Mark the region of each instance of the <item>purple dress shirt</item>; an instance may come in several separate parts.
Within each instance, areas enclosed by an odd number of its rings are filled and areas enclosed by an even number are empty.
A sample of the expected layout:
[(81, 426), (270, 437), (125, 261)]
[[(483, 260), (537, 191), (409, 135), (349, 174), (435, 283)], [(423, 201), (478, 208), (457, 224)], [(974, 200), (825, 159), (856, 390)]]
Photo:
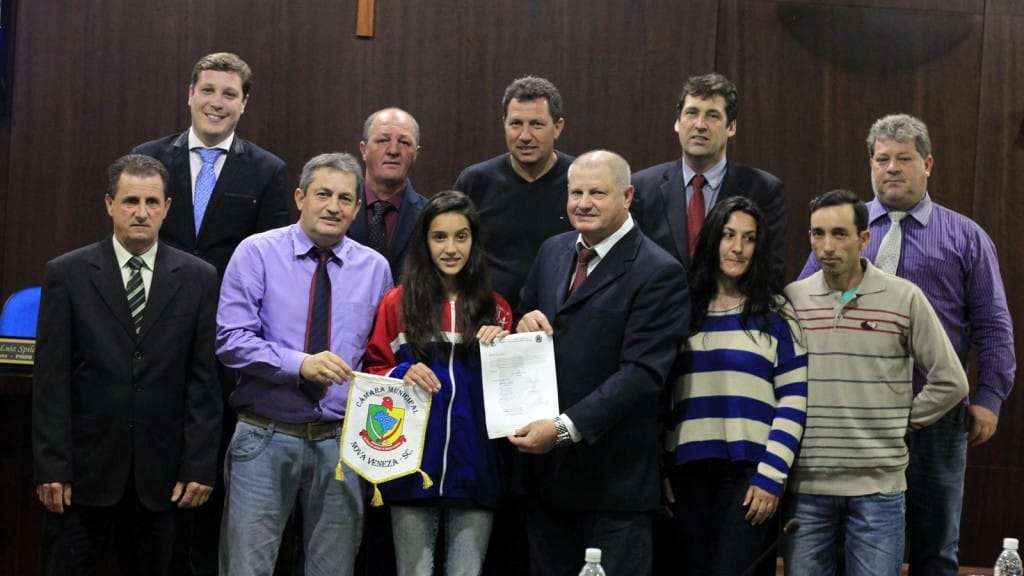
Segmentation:
[[(217, 318), (217, 355), (223, 364), (240, 372), (237, 386), (229, 401), (236, 410), (248, 410), (267, 418), (292, 423), (337, 421), (343, 418), (349, 384), (332, 384), (320, 403), (312, 403), (299, 389), (299, 369), (306, 354), (304, 350), (311, 281), (318, 261), (308, 253), (314, 244), (297, 224), (250, 236), (239, 244), (227, 267), (222, 283)], [(387, 260), (375, 251), (346, 237), (332, 248), (336, 257), (327, 265), (332, 287), (330, 349), (355, 370), (359, 370), (379, 300), (393, 285)]]
[[(903, 241), (897, 275), (914, 283), (924, 292), (938, 315), (962, 363), (966, 368), (968, 348), (973, 344), (977, 353), (978, 378), (969, 402), (986, 408), (998, 415), (1002, 401), (1006, 399), (1012, 387), (1016, 368), (1012, 326), (994, 244), (982, 228), (971, 219), (931, 201), (927, 194), (901, 222)], [(870, 242), (862, 255), (873, 262), (890, 224), (887, 210), (876, 198), (868, 203)], [(800, 275), (802, 279), (816, 272), (820, 267), (812, 252)], [(925, 381), (924, 375), (915, 369), (914, 391), (919, 392)]]

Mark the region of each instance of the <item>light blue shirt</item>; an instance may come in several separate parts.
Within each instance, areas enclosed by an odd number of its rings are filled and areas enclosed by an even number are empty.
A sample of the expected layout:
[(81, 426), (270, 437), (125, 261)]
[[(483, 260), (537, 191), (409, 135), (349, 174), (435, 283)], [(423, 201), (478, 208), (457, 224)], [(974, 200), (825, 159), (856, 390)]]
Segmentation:
[[(721, 160), (709, 170), (702, 173), (707, 181), (703, 189), (705, 212), (705, 216), (709, 213), (716, 201), (724, 179), (727, 161), (725, 155)], [(682, 163), (683, 175), (683, 180), (686, 184), (685, 189), (687, 204), (688, 207), (693, 195), (693, 189), (691, 183), (692, 179), (697, 173), (691, 169), (684, 159)]]

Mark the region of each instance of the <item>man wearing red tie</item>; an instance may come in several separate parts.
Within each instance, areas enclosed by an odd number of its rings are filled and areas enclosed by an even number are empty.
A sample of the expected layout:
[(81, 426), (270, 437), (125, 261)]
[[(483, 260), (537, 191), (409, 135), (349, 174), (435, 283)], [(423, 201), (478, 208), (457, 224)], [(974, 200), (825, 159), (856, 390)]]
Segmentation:
[(773, 268), (780, 283), (784, 276), (784, 203), (781, 180), (765, 171), (729, 162), (726, 157), (727, 141), (737, 133), (738, 98), (736, 87), (722, 75), (714, 73), (688, 78), (678, 102), (674, 130), (678, 133), (683, 159), (659, 164), (636, 173), (633, 177), (635, 196), (631, 212), (638, 225), (644, 233), (687, 267), (705, 216), (717, 201), (733, 196), (746, 196), (755, 201), (764, 212), (770, 228)]

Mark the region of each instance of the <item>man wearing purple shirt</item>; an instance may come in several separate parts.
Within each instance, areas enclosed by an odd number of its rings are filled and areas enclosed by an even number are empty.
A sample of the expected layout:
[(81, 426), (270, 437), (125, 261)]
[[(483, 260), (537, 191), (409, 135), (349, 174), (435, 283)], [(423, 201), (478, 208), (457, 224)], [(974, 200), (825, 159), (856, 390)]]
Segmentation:
[[(885, 116), (874, 123), (867, 138), (872, 185), (876, 198), (868, 203), (871, 240), (863, 255), (880, 267), (915, 283), (926, 295), (938, 315), (962, 363), (966, 366), (968, 348), (975, 347), (979, 374), (968, 403), (950, 411), (936, 424), (909, 432), (910, 462), (907, 472), (907, 520), (911, 575), (957, 575), (959, 530), (967, 447), (986, 443), (996, 431), (1000, 406), (1012, 388), (1015, 371), (1012, 325), (993, 242), (977, 223), (932, 201), (927, 192), (927, 180), (934, 164), (926, 125), (916, 117), (902, 114)], [(816, 259), (811, 254), (799, 278), (805, 278), (819, 269)], [(925, 377), (916, 370), (913, 390), (920, 391)]]
[(359, 369), (377, 304), (393, 283), (386, 258), (345, 236), (359, 205), (362, 174), (356, 159), (349, 154), (338, 153), (316, 156), (305, 165), (294, 197), (300, 213), (299, 223), (248, 237), (237, 247), (224, 275), (218, 312), (217, 353), (222, 363), (240, 372), (238, 384), (230, 399), (239, 420), (228, 450), (226, 471), (228, 494), (222, 527), (220, 560), (222, 575), (272, 575), (285, 522), (296, 504), (302, 510), (306, 575), (351, 574), (361, 532), (364, 503), (357, 474), (348, 470), (343, 480), (335, 480), (335, 468), (339, 465), (338, 436), (352, 370)]

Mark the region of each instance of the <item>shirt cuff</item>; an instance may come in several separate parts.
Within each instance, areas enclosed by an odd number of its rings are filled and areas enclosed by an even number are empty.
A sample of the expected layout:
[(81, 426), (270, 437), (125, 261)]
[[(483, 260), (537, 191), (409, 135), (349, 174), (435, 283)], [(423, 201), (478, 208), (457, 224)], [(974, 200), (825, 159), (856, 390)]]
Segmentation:
[(569, 433), (573, 443), (577, 443), (582, 440), (582, 436), (577, 429), (571, 419), (567, 414), (563, 413), (558, 416), (565, 426)]
[(1000, 410), (1003, 399), (996, 393), (989, 389), (979, 386), (969, 398), (969, 403), (981, 406), (989, 410), (998, 417)]
[(293, 378), (297, 381), (300, 377), (300, 370), (302, 362), (309, 355), (299, 351), (284, 349), (282, 353), (280, 372), (288, 376)]

